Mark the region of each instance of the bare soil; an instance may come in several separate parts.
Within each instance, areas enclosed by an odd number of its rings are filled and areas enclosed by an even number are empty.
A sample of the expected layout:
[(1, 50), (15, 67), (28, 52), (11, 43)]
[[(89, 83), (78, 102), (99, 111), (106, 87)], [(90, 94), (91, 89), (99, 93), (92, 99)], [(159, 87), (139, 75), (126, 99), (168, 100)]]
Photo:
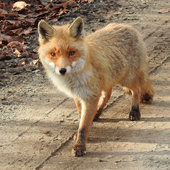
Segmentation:
[[(78, 169), (109, 170), (115, 169), (130, 170), (170, 170), (170, 67), (170, 0), (135, 0), (117, 1), (116, 5), (113, 1), (102, 0), (89, 4), (83, 4), (79, 7), (75, 8), (61, 18), (56, 24), (61, 24), (69, 22), (80, 15), (84, 19), (86, 32), (91, 32), (112, 22), (122, 23), (132, 25), (142, 34), (148, 50), (150, 75), (155, 92), (154, 101), (150, 104), (140, 104), (141, 117), (141, 121), (128, 121), (128, 114), (130, 110), (131, 98), (118, 87), (114, 87), (112, 96), (99, 120), (93, 123), (91, 129), (87, 147), (87, 154), (83, 157), (72, 157), (71, 150), (75, 143), (73, 136), (78, 128), (79, 120), (75, 105), (72, 99), (57, 91), (50, 83), (41, 67), (28, 71), (24, 67), (13, 68), (1, 61), (0, 64), (0, 83), (1, 87), (0, 92), (0, 163), (0, 169), (5, 170), (28, 170), (32, 169), (39, 170), (80, 170)], [(30, 50), (36, 46), (37, 34), (33, 34), (29, 39), (33, 45), (30, 45)], [(53, 19), (49, 22), (53, 23)]]

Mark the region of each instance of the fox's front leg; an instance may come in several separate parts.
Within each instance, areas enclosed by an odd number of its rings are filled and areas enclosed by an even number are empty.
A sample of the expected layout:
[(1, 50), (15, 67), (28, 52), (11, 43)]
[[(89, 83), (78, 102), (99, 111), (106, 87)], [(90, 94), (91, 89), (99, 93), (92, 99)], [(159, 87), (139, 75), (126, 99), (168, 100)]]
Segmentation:
[(97, 99), (93, 99), (86, 101), (82, 101), (81, 104), (81, 117), (78, 131), (77, 136), (76, 144), (73, 148), (72, 151), (73, 155), (78, 157), (79, 156), (83, 156), (85, 153), (86, 149), (86, 145), (89, 134), (90, 128), (92, 124), (93, 120), (97, 110), (98, 101), (98, 97)]

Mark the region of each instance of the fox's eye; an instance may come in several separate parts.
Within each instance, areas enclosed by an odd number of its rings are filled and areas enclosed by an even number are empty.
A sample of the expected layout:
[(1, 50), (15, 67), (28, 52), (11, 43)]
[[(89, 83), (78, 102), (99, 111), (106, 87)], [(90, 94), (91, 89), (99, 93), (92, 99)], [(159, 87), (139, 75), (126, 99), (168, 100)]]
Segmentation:
[(69, 54), (69, 56), (73, 56), (75, 53), (75, 51), (70, 51)]
[(53, 53), (50, 53), (52, 57), (55, 57), (55, 53), (51, 52)]

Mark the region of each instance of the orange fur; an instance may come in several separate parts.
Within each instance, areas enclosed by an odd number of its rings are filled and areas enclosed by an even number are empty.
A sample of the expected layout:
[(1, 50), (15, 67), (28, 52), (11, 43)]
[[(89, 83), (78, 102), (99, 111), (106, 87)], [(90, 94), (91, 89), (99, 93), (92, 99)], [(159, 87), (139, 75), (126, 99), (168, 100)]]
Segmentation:
[[(88, 136), (93, 120), (100, 116), (104, 107), (111, 96), (112, 87), (117, 84), (121, 85), (129, 94), (132, 94), (132, 104), (131, 111), (129, 115), (130, 120), (136, 120), (140, 119), (139, 104), (140, 101), (148, 101), (153, 99), (153, 90), (148, 73), (148, 60), (145, 45), (139, 33), (133, 27), (120, 24), (111, 24), (85, 37), (84, 35), (83, 20), (79, 17), (71, 25), (57, 26), (51, 26), (41, 20), (38, 27), (39, 33), (39, 43), (40, 41), (39, 55), (40, 59), (46, 70), (48, 75), (59, 90), (61, 90), (69, 96), (74, 98), (80, 118), (80, 123), (77, 135), (76, 136), (76, 144), (72, 151), (75, 156), (81, 156), (85, 153)], [(105, 96), (99, 106), (99, 101), (102, 94)]]

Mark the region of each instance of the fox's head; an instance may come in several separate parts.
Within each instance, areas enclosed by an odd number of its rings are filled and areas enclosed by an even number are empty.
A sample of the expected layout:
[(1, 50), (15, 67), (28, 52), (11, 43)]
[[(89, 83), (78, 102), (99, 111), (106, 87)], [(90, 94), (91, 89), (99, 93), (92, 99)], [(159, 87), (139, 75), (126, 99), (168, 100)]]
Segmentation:
[(86, 45), (84, 41), (84, 24), (82, 18), (78, 17), (77, 19), (73, 21), (73, 23), (69, 25), (57, 26), (52, 26), (48, 25), (45, 21), (40, 21), (38, 25), (39, 40), (40, 46), (38, 53), (39, 51), (39, 56), (42, 63), (46, 69), (56, 73), (59, 75), (66, 75), (72, 72), (77, 72), (81, 71), (84, 67), (86, 58)]

